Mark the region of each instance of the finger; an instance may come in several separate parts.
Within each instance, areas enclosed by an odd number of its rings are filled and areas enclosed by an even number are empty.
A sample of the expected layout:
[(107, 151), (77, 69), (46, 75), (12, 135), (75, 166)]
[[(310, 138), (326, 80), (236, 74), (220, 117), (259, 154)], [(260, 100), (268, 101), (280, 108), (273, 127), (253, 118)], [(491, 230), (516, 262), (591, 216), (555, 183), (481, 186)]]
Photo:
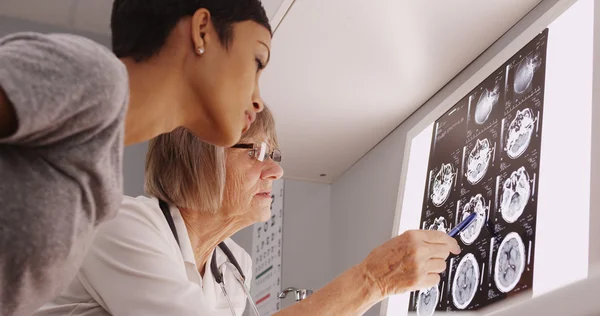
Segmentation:
[(426, 262), (426, 270), (428, 274), (434, 273), (438, 274), (443, 272), (446, 270), (447, 264), (446, 266), (446, 261), (442, 259), (431, 259)]
[(450, 253), (451, 252), (455, 255), (457, 255), (461, 253), (461, 249), (456, 239), (453, 239), (453, 241), (455, 242), (451, 243)]
[(449, 246), (452, 253), (456, 254), (460, 254), (460, 248), (456, 239), (449, 236), (445, 233), (440, 231), (424, 231), (425, 235), (424, 241), (429, 244), (444, 244)]
[(422, 230), (422, 233), (424, 237), (423, 240), (429, 243), (440, 243), (444, 244), (446, 243), (450, 243), (450, 242), (455, 239), (451, 237), (446, 233), (441, 231), (433, 230)]
[(432, 243), (426, 242), (424, 243), (431, 247), (436, 252), (437, 258), (447, 258), (448, 254), (444, 255), (444, 251), (440, 249), (445, 249), (445, 251), (453, 253), (455, 255), (457, 255), (461, 253), (461, 249), (458, 243), (459, 242), (453, 241), (455, 242), (445, 243)]
[(437, 259), (446, 260), (450, 254), (452, 247), (444, 244), (428, 244), (427, 247), (428, 251), (429, 259)]

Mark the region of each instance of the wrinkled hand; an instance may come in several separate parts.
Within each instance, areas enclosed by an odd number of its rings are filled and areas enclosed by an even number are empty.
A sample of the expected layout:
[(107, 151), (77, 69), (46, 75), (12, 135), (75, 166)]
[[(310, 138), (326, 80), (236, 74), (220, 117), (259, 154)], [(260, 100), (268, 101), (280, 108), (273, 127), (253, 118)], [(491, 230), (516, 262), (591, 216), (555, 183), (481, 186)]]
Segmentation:
[(367, 278), (381, 293), (382, 297), (432, 287), (440, 283), (440, 275), (446, 268), (446, 260), (450, 253), (459, 254), (460, 248), (456, 240), (443, 232), (430, 230), (412, 230), (404, 233), (390, 240), (372, 251), (369, 255), (359, 266)]

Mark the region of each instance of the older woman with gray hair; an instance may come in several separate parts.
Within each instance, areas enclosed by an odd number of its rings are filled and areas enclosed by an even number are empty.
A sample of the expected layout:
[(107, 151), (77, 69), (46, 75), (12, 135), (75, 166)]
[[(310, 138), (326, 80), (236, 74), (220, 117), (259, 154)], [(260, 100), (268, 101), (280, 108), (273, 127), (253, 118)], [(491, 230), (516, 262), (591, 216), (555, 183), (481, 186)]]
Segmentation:
[[(64, 293), (38, 311), (37, 315), (218, 315), (242, 315), (248, 300), (254, 308), (248, 292), (252, 275), (250, 256), (229, 237), (243, 228), (270, 219), (271, 189), (273, 181), (282, 177), (283, 171), (279, 164), (281, 160), (273, 117), (266, 107), (238, 144), (226, 149), (203, 143), (184, 128), (159, 136), (150, 143), (146, 165), (146, 190), (150, 197), (126, 197), (116, 218), (100, 227), (91, 249), (77, 277)], [(455, 240), (438, 231), (409, 231), (383, 244), (370, 253), (364, 261), (348, 270), (306, 299), (277, 313), (276, 315), (359, 315), (386, 296), (412, 290), (431, 287), (439, 282), (439, 275), (446, 267), (445, 260), (450, 252), (457, 254), (460, 250)]]

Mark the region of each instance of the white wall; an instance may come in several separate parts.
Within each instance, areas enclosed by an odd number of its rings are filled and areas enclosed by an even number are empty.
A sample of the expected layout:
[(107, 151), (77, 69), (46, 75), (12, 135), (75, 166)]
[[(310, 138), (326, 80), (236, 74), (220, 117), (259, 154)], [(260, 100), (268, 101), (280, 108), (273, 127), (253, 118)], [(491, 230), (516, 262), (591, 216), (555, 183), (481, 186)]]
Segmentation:
[[(285, 180), (284, 207), (284, 216), (282, 280), (283, 289), (290, 286), (318, 290), (331, 280), (330, 266), (331, 258), (330, 225), (330, 185), (291, 180)], [(283, 307), (289, 306), (295, 301), (289, 297), (282, 302)]]
[(33, 22), (11, 17), (4, 16), (0, 13), (0, 37), (16, 32), (28, 31), (46, 33), (68, 33), (75, 34), (87, 37), (105, 46), (110, 47), (110, 37), (85, 32), (68, 30), (68, 28), (57, 26)]
[[(334, 183), (331, 189), (332, 194), (331, 205), (332, 226), (331, 233), (333, 254), (332, 259), (332, 272), (334, 276), (359, 263), (367, 256), (372, 249), (390, 238), (393, 225), (404, 146), (405, 132), (402, 127), (387, 137)], [(379, 315), (379, 304), (369, 310), (365, 315)]]
[(600, 247), (598, 244), (600, 241), (600, 214), (600, 194), (594, 194), (600, 186), (600, 164), (594, 162), (600, 161), (600, 131), (600, 6), (596, 2), (594, 16), (594, 66), (592, 119), (592, 152), (591, 161), (592, 161), (590, 178), (592, 191), (590, 203), (590, 234), (589, 253), (590, 273), (594, 268), (600, 270)]
[(400, 174), (403, 137), (401, 133), (393, 133), (371, 151), (335, 182), (332, 186), (332, 225), (331, 236), (333, 243), (333, 255), (335, 259), (332, 272), (337, 275), (363, 260), (372, 249), (390, 237), (394, 214), (389, 211), (395, 209), (398, 184), (400, 178), (396, 175)]
[(124, 186), (124, 194), (131, 196), (144, 195), (143, 185), (144, 181), (145, 157), (148, 146), (147, 142), (132, 145), (125, 148), (123, 160)]

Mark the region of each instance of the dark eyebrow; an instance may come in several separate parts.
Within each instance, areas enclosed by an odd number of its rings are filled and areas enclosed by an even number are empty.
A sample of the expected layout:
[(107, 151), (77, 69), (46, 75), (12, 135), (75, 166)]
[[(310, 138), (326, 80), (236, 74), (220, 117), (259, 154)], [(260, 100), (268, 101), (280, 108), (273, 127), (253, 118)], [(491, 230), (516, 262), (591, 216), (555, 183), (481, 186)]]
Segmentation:
[(265, 65), (269, 63), (270, 59), (270, 50), (269, 46), (265, 43), (259, 40), (258, 41), (258, 42), (265, 46), (267, 49), (268, 53), (268, 57), (266, 62)]

